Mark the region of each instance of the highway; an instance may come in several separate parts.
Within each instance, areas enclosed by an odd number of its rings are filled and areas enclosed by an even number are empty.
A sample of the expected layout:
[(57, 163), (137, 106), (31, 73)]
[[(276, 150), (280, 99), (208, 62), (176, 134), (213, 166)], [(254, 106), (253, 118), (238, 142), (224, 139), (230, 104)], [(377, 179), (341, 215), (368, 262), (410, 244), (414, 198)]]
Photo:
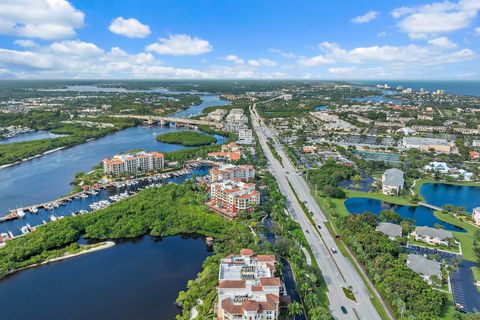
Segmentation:
[[(328, 288), (328, 297), (330, 304), (330, 311), (335, 319), (351, 319), (374, 320), (381, 319), (372, 302), (370, 294), (359, 274), (349, 260), (339, 252), (332, 236), (324, 225), (327, 219), (312, 195), (309, 187), (302, 175), (298, 173), (278, 143), (273, 144), (282, 160), (282, 164), (274, 157), (267, 143), (268, 136), (276, 141), (269, 129), (258, 114), (255, 103), (251, 109), (252, 124), (269, 164), (269, 169), (276, 179), (280, 189), (287, 199), (288, 210), (294, 219), (298, 221), (304, 231), (305, 236), (313, 252), (315, 259), (321, 270)], [(302, 208), (289, 184), (289, 181), (299, 198), (313, 214), (313, 220), (318, 227), (312, 225)], [(351, 288), (356, 298), (356, 302), (349, 299), (345, 296), (342, 287)], [(346, 315), (341, 309), (342, 305), (347, 311)], [(332, 248), (336, 251), (334, 254)]]

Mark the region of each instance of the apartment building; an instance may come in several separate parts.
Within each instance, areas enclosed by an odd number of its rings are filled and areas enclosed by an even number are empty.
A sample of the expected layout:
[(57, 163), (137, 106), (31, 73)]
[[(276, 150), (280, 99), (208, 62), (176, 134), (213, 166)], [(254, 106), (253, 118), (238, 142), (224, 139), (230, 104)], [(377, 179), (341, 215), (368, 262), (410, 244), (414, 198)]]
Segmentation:
[(280, 295), (281, 283), (280, 278), (274, 276), (276, 258), (272, 255), (258, 255), (249, 249), (242, 249), (239, 254), (233, 254), (221, 260), (219, 272), (219, 284), (217, 288), (218, 297), (217, 320), (238, 320), (242, 319), (255, 320), (277, 320), (279, 316)]
[(448, 153), (452, 152), (452, 144), (445, 139), (424, 138), (418, 137), (404, 137), (402, 141), (402, 147), (406, 149), (412, 149), (410, 148), (417, 149), (423, 151), (428, 151), (432, 149), (437, 152)]
[(253, 144), (253, 135), (252, 130), (247, 128), (242, 128), (244, 129), (239, 129), (238, 134), (238, 138), (237, 143), (240, 144), (250, 145)]
[(103, 162), (104, 173), (108, 175), (121, 176), (119, 175), (127, 174), (144, 173), (149, 171), (162, 170), (164, 167), (164, 154), (157, 152), (146, 152), (142, 151), (142, 152), (133, 153), (129, 154), (122, 154), (116, 155), (110, 159), (104, 159)]
[(210, 176), (210, 182), (212, 183), (227, 180), (234, 180), (247, 181), (254, 178), (255, 174), (254, 166), (250, 165), (240, 165), (226, 164), (209, 170)]
[(221, 146), (221, 152), (211, 152), (207, 154), (210, 157), (216, 159), (225, 159), (231, 161), (237, 161), (241, 159), (241, 150), (239, 146), (236, 143), (232, 142), (233, 143), (226, 144)]
[(239, 181), (229, 180), (218, 182), (210, 184), (210, 199), (207, 205), (213, 210), (221, 214), (224, 218), (232, 219), (236, 217), (239, 212), (252, 210), (254, 207), (260, 203), (260, 193), (255, 189), (256, 187), (254, 183), (247, 183)]
[(396, 168), (392, 168), (385, 171), (382, 176), (382, 190), (383, 194), (390, 195), (398, 196), (402, 191), (404, 187), (404, 172)]

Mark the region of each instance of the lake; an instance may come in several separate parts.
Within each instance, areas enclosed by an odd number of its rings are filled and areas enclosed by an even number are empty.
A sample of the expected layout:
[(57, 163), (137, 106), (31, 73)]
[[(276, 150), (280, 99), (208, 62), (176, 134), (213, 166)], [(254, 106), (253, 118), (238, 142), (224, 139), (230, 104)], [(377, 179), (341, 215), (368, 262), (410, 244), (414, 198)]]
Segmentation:
[(0, 318), (13, 320), (34, 319), (126, 319), (175, 319), (175, 315), (180, 314), (180, 309), (174, 304), (179, 291), (186, 289), (187, 280), (194, 279), (202, 267), (202, 263), (209, 254), (203, 238), (184, 238), (177, 236), (160, 239), (147, 236), (143, 238), (124, 242), (108, 249), (84, 255), (21, 272), (2, 280), (0, 287)]
[(377, 215), (384, 210), (392, 210), (396, 212), (405, 219), (408, 218), (415, 220), (417, 226), (425, 226), (434, 227), (435, 224), (440, 224), (447, 230), (464, 232), (463, 229), (448, 223), (442, 221), (433, 215), (433, 210), (422, 206), (413, 206), (393, 205), (386, 202), (375, 199), (365, 198), (350, 198), (345, 201), (345, 205), (349, 213), (356, 214), (363, 213), (367, 211), (371, 212)]
[(454, 185), (438, 183), (424, 183), (420, 189), (420, 193), (426, 201), (427, 203), (441, 207), (447, 204), (451, 204), (465, 207), (467, 212), (471, 213), (474, 207), (480, 207), (480, 187)]

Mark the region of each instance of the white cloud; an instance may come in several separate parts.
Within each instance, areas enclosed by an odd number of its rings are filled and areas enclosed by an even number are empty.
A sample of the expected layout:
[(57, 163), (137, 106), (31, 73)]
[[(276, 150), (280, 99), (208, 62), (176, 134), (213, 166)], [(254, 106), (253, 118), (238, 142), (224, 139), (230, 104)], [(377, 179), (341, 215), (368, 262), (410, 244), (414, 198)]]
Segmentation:
[(146, 48), (147, 51), (155, 52), (159, 54), (172, 55), (178, 56), (183, 55), (198, 55), (210, 52), (212, 49), (212, 47), (208, 41), (199, 38), (184, 34), (174, 34), (176, 35), (171, 35), (167, 38), (160, 38), (157, 43), (150, 44)]
[(379, 13), (380, 12), (374, 11), (369, 11), (363, 15), (355, 17), (356, 18), (351, 19), (351, 22), (355, 24), (361, 24), (370, 22), (374, 20), (378, 17)]
[(453, 48), (457, 47), (457, 44), (451, 41), (446, 37), (437, 37), (439, 38), (435, 38), (428, 41), (428, 43), (434, 46), (436, 46), (446, 48)]
[(355, 67), (333, 67), (328, 69), (328, 72), (335, 75), (342, 75), (340, 76), (350, 75), (358, 69)]
[(383, 32), (380, 32), (376, 35), (381, 38), (388, 36), (386, 35), (388, 35), (386, 31), (381, 31)]
[(274, 61), (269, 59), (256, 59), (258, 60), (250, 59), (252, 60), (248, 60), (248, 64), (253, 67), (263, 67), (261, 66), (268, 67), (273, 67), (277, 65), (278, 64)]
[(480, 27), (476, 27), (478, 28), (475, 28), (475, 33), (478, 35), (480, 35)]
[(231, 54), (232, 55), (227, 55), (224, 59), (227, 61), (231, 62), (237, 65), (243, 65), (245, 64), (244, 60), (239, 57), (235, 55)]
[(35, 47), (38, 45), (34, 41), (25, 39), (18, 39), (14, 41), (15, 44), (19, 46), (27, 48)]
[(110, 23), (109, 29), (111, 32), (131, 38), (144, 38), (150, 35), (151, 31), (149, 26), (141, 23), (136, 19), (132, 18), (126, 19), (122, 17), (117, 17)]
[(401, 7), (393, 10), (391, 13), (394, 18), (402, 18), (397, 24), (400, 30), (409, 34), (410, 38), (415, 39), (424, 38), (431, 35), (454, 31), (468, 27), (475, 18), (480, 8), (480, 0), (460, 0), (456, 3), (447, 1), (441, 2), (436, 2), (416, 7)]
[(10, 35), (29, 38), (56, 39), (70, 37), (74, 36), (76, 33), (75, 29), (82, 28), (84, 21), (84, 14), (72, 6), (67, 0), (2, 0), (0, 3), (0, 34)]
[(289, 59), (293, 59), (298, 57), (293, 53), (289, 52), (285, 52), (279, 49), (271, 48), (270, 48), (267, 50), (273, 53), (276, 53), (280, 55), (285, 58)]
[(66, 55), (80, 57), (93, 57), (103, 55), (104, 51), (96, 46), (96, 45), (92, 43), (88, 43), (77, 40), (67, 41), (53, 43), (49, 47), (51, 51), (56, 54)]
[(309, 67), (313, 67), (318, 65), (339, 62), (355, 64), (410, 65), (415, 64), (428, 66), (429, 65), (441, 65), (447, 63), (452, 63), (470, 60), (476, 57), (476, 53), (470, 49), (463, 49), (452, 52), (449, 47), (445, 47), (446, 42), (442, 39), (436, 41), (444, 46), (422, 46), (413, 45), (401, 46), (380, 46), (360, 47), (349, 50), (341, 48), (338, 44), (330, 42), (324, 42), (319, 45), (324, 54), (308, 58), (303, 58), (298, 61), (299, 65)]

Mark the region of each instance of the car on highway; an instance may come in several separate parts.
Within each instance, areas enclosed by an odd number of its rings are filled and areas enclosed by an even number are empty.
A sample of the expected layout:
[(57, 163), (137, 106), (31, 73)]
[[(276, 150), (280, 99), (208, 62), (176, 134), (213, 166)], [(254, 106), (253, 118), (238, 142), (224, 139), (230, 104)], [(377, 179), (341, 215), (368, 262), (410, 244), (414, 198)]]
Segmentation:
[(321, 229), (321, 226), (319, 225), (316, 226), (320, 229)]
[(341, 310), (343, 314), (347, 314), (348, 313), (346, 307), (342, 306), (341, 305)]
[(332, 253), (337, 253), (337, 250), (336, 249), (332, 247), (331, 249)]
[(308, 233), (310, 232), (306, 229), (305, 232)]

